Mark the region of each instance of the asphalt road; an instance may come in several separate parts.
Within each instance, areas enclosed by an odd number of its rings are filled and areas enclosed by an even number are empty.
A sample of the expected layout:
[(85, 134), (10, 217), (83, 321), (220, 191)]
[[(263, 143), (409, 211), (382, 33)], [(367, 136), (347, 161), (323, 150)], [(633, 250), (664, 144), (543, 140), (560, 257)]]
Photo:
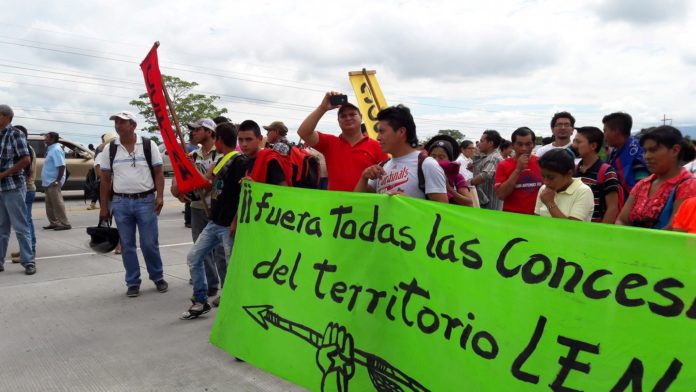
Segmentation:
[(246, 363), (237, 362), (207, 341), (217, 309), (196, 320), (184, 321), (177, 319), (190, 305), (191, 287), (188, 283), (189, 273), (185, 258), (191, 244), (191, 231), (183, 226), (183, 205), (171, 196), (165, 197), (165, 206), (159, 219), (160, 247), (169, 288), (168, 293), (158, 293), (147, 277), (141, 257), (144, 278), (139, 298), (128, 298), (125, 294), (124, 272), (120, 256), (112, 254), (95, 254), (89, 247), (85, 228), (98, 222), (98, 210), (87, 211), (80, 192), (68, 192), (72, 196), (65, 203), (73, 229), (66, 231), (48, 231), (40, 229), (47, 223), (42, 197), (38, 198), (33, 208), (34, 224), (37, 229), (37, 274), (27, 277), (21, 266), (9, 261), (9, 252), (17, 249), (16, 240), (11, 238), (4, 271), (0, 275), (0, 391), (298, 391), (302, 389)]

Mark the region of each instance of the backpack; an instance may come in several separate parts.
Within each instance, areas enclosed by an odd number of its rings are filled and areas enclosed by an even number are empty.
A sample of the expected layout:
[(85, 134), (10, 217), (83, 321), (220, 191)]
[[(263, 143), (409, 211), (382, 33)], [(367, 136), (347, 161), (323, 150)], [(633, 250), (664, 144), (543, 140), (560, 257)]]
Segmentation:
[[(424, 160), (429, 156), (425, 152), (421, 151), (418, 156), (417, 170), (418, 182), (418, 188), (425, 193), (425, 178), (422, 167)], [(392, 159), (389, 158), (379, 163), (380, 166), (384, 167), (386, 163)]]
[[(617, 187), (618, 199), (618, 209), (619, 215), (625, 203), (625, 195), (623, 187), (619, 180), (619, 186)], [(598, 184), (603, 184), (605, 180), (607, 170), (613, 167), (607, 163), (602, 163), (597, 178)], [(618, 220), (618, 213), (617, 218)], [(617, 178), (618, 181), (618, 175)]]
[[(152, 164), (151, 140), (145, 137), (141, 137), (143, 146), (143, 151), (149, 168), (152, 176), (154, 182), (154, 172)], [(114, 138), (109, 144), (109, 158), (110, 166), (113, 173), (113, 164), (117, 151), (117, 146)]]
[(293, 172), (291, 161), (287, 155), (284, 155), (273, 149), (266, 148), (259, 151), (257, 154), (249, 174), (252, 180), (256, 182), (266, 183), (268, 172), (268, 168), (271, 161), (275, 160), (279, 165), (284, 175), (287, 186), (292, 186)]
[[(34, 149), (29, 144), (28, 146), (30, 153), (30, 164), (28, 165), (24, 168), (24, 173), (25, 177), (29, 177), (33, 171), (34, 167), (36, 163), (36, 154)], [(66, 169), (67, 171), (67, 167), (66, 165)]]
[(314, 189), (318, 189), (320, 180), (320, 164), (318, 158), (312, 155), (305, 150), (297, 147), (292, 147), (290, 151), (290, 158), (292, 169), (292, 186), (296, 187)]
[(93, 166), (88, 172), (85, 179), (85, 183), (83, 186), (83, 192), (85, 203), (87, 199), (94, 200), (95, 196), (98, 199), (100, 190), (100, 179), (96, 176), (96, 172)]

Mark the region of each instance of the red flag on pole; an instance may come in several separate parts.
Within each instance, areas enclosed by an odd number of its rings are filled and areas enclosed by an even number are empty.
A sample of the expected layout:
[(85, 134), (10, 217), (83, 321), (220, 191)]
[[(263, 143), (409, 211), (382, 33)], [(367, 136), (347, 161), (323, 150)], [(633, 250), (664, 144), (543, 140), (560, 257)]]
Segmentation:
[(210, 187), (209, 183), (196, 169), (186, 155), (181, 145), (178, 143), (171, 124), (167, 110), (164, 94), (163, 83), (158, 61), (157, 50), (158, 45), (156, 43), (141, 64), (147, 91), (167, 151), (170, 158), (177, 183), (181, 193), (188, 193), (197, 189)]

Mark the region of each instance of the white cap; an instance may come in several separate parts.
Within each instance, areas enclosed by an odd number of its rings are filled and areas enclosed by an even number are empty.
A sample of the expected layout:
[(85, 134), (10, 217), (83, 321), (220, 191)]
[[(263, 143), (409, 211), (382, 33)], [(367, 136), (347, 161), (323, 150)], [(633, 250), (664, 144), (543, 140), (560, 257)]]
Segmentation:
[(122, 111), (113, 115), (108, 119), (110, 120), (114, 120), (118, 118), (125, 120), (129, 120), (136, 121), (135, 115), (130, 112), (126, 111)]
[(216, 125), (215, 123), (212, 119), (206, 118), (202, 119), (200, 119), (194, 122), (187, 125), (189, 129), (193, 129), (202, 127), (208, 129), (212, 131), (215, 131)]

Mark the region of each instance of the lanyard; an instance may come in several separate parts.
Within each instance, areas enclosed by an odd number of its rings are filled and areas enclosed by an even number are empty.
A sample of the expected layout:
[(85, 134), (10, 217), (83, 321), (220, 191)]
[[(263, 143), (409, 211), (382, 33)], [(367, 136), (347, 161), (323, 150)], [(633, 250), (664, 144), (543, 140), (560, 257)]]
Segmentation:
[(224, 155), (224, 156), (217, 164), (213, 170), (213, 174), (217, 175), (218, 173), (232, 157), (236, 154), (237, 154), (237, 151), (233, 151)]

